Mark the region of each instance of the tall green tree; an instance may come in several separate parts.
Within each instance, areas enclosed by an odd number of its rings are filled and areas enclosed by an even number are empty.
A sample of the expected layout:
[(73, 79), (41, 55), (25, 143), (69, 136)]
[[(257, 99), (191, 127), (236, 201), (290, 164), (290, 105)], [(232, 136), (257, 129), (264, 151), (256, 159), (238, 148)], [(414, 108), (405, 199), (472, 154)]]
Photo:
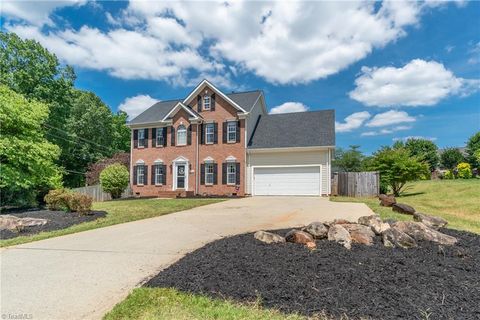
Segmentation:
[(61, 153), (59, 147), (49, 142), (43, 135), (42, 124), (47, 120), (49, 109), (45, 104), (34, 101), (29, 101), (19, 94), (0, 84), (0, 123), (1, 127), (0, 144), (0, 159), (1, 167), (0, 184), (2, 204), (10, 204), (25, 205), (33, 203), (38, 194), (46, 191), (50, 188), (59, 187), (61, 183), (61, 170), (55, 163)]
[(334, 166), (345, 172), (358, 172), (362, 170), (362, 162), (364, 158), (363, 153), (359, 150), (359, 146), (355, 145), (351, 145), (348, 150), (344, 150), (340, 148), (337, 149), (335, 153), (335, 158), (333, 162), (333, 166)]
[(438, 148), (435, 143), (429, 140), (425, 139), (409, 138), (403, 145), (397, 141), (393, 148), (401, 148), (403, 147), (409, 151), (412, 156), (415, 156), (422, 160), (427, 162), (429, 166), (429, 170), (432, 171), (436, 169), (439, 163)]
[(441, 164), (444, 168), (448, 169), (452, 169), (455, 168), (458, 164), (465, 161), (463, 154), (460, 152), (458, 148), (447, 148), (441, 153), (440, 160)]
[(380, 173), (381, 184), (389, 186), (395, 196), (399, 196), (407, 182), (423, 178), (428, 177), (429, 173), (429, 168), (428, 163), (424, 162), (420, 157), (411, 155), (410, 151), (405, 148), (395, 148), (385, 147), (374, 153), (369, 161), (367, 169), (373, 171), (379, 171)]
[(467, 160), (470, 164), (472, 168), (479, 168), (480, 166), (480, 161), (476, 155), (476, 154), (480, 148), (480, 131), (471, 136), (468, 141), (466, 146)]
[(112, 142), (112, 148), (117, 152), (129, 152), (130, 150), (131, 130), (126, 125), (128, 117), (127, 113), (123, 111), (119, 111), (117, 114), (113, 115), (113, 124), (112, 122), (113, 130), (113, 134), (114, 136)]

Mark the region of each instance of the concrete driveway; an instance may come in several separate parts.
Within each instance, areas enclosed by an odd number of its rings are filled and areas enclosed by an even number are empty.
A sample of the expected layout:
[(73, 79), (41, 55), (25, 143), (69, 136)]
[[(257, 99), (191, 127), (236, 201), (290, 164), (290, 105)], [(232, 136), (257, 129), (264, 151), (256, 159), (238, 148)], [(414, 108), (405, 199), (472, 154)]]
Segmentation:
[(339, 218), (355, 220), (360, 216), (373, 214), (365, 204), (330, 202), (327, 198), (311, 197), (253, 197), (255, 198), (236, 199), (149, 219), (132, 222), (1, 249), (1, 316), (5, 319), (12, 319), (22, 313), (34, 319), (99, 319), (117, 303), (123, 300), (131, 290), (183, 256), (207, 243), (224, 237), (256, 230), (302, 226), (313, 221), (327, 221)]

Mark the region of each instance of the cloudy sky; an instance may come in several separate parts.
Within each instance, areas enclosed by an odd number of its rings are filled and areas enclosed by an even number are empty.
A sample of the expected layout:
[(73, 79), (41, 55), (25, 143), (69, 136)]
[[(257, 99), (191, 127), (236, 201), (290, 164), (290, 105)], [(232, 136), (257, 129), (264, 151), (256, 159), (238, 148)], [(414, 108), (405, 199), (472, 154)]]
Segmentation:
[(95, 1), (7, 1), (0, 3), (2, 29), (17, 33), (20, 37), (36, 39), (66, 63), (74, 66), (78, 77), (75, 86), (96, 92), (113, 110), (123, 109), (133, 117), (158, 100), (165, 100), (185, 97), (201, 79), (206, 78), (226, 92), (263, 89), (270, 113), (298, 112), (331, 108), (336, 110), (337, 146), (360, 145), (363, 151), (371, 152), (396, 140), (411, 137), (424, 137), (434, 140), (440, 146), (463, 146), (467, 138), (480, 128), (480, 2), (355, 2), (224, 2)]

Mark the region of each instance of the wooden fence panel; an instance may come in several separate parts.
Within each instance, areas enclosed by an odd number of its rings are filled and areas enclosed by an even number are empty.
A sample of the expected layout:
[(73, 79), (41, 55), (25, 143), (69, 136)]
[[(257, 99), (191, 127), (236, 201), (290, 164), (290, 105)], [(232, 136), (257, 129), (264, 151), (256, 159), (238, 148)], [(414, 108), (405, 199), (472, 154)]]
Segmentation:
[(361, 197), (378, 196), (379, 192), (379, 172), (339, 172), (334, 174), (332, 180), (332, 195), (336, 195), (352, 197)]
[[(100, 201), (98, 202), (110, 200), (112, 199), (110, 195), (102, 190), (101, 185), (91, 185), (93, 186), (89, 186), (77, 188), (73, 189), (73, 191), (91, 196), (93, 199), (93, 201)], [(130, 186), (122, 193), (121, 198), (126, 198), (131, 197), (132, 193)]]

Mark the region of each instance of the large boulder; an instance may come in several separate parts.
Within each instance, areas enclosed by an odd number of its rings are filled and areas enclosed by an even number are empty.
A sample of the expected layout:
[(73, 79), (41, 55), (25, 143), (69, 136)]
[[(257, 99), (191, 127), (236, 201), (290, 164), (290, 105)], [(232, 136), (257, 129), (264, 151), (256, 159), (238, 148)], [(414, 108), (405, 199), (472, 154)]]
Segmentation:
[(392, 207), (392, 205), (396, 203), (396, 200), (394, 196), (392, 195), (380, 194), (379, 198), (380, 202), (380, 205), (383, 206), (388, 207)]
[(275, 243), (283, 243), (285, 242), (285, 238), (279, 235), (272, 233), (264, 231), (258, 231), (254, 234), (254, 238), (258, 240), (268, 244)]
[(415, 213), (415, 209), (412, 207), (406, 204), (398, 203), (396, 203), (392, 205), (392, 210), (399, 213), (412, 215)]
[(392, 227), (407, 234), (413, 238), (418, 241), (430, 241), (438, 243), (444, 245), (451, 245), (455, 244), (458, 240), (454, 237), (444, 234), (438, 231), (431, 228), (420, 222), (408, 221), (397, 221)]
[(306, 227), (302, 230), (312, 235), (314, 239), (320, 239), (327, 238), (328, 228), (327, 226), (320, 222), (313, 222)]
[(331, 223), (331, 225), (340, 224), (350, 224), (351, 222), (345, 219), (341, 219), (342, 218), (338, 219), (334, 219), (333, 223)]
[(407, 248), (411, 248), (417, 246), (415, 239), (414, 239), (405, 233), (397, 229), (393, 228), (389, 228), (382, 233), (382, 239), (384, 246), (389, 247), (399, 247), (407, 249)]
[(0, 215), (0, 230), (5, 230), (3, 229), (20, 231), (28, 227), (39, 226), (44, 225), (48, 222), (47, 219), (33, 218), (28, 217), (24, 218), (19, 218), (15, 216), (11, 215)]
[(448, 223), (446, 220), (440, 217), (435, 216), (431, 216), (421, 213), (416, 212), (414, 215), (413, 219), (418, 222), (420, 222), (427, 226), (436, 230), (445, 227)]
[(352, 240), (350, 234), (347, 229), (346, 229), (340, 224), (335, 224), (330, 227), (328, 233), (328, 240), (337, 242), (344, 246), (345, 248), (350, 249), (351, 249), (351, 244)]
[(358, 219), (358, 223), (362, 225), (370, 227), (375, 233), (375, 234), (379, 235), (384, 231), (390, 228), (389, 224), (382, 221), (380, 217), (377, 215), (371, 215), (369, 216), (363, 216)]
[(309, 233), (302, 231), (294, 229), (293, 229), (286, 234), (285, 238), (287, 242), (297, 243), (302, 244), (306, 244), (310, 242), (314, 242), (313, 238)]
[(352, 240), (352, 242), (361, 244), (366, 245), (372, 245), (374, 240), (375, 234), (372, 230), (371, 227), (359, 224), (342, 224), (341, 226), (346, 229), (349, 233)]

